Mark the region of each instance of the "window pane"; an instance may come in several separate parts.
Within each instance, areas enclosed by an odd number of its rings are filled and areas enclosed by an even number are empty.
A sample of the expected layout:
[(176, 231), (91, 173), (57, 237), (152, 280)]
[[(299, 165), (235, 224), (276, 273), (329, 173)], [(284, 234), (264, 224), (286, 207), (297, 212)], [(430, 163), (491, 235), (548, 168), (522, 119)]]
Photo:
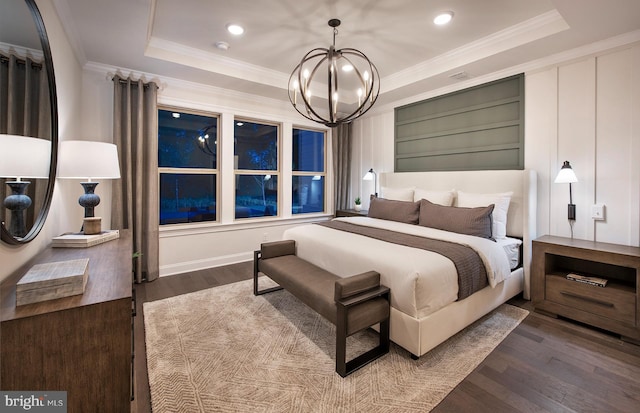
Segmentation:
[(278, 127), (273, 125), (268, 125), (250, 122), (236, 122), (234, 131), (235, 153), (237, 160), (236, 169), (253, 170), (277, 170), (277, 161)]
[(178, 174), (160, 173), (160, 225), (191, 222), (216, 221), (216, 174)]
[(303, 213), (324, 212), (324, 195), (325, 191), (324, 180), (324, 176), (316, 175), (318, 176), (292, 176), (292, 213), (295, 214)]
[(277, 192), (278, 184), (276, 175), (236, 175), (236, 203), (235, 218), (243, 218), (273, 216), (277, 215)]
[(158, 110), (158, 167), (173, 167), (178, 168), (182, 167), (216, 169), (217, 139), (217, 119), (218, 118), (166, 110)]
[(297, 129), (293, 128), (293, 160), (292, 167), (293, 171), (318, 172), (324, 172), (324, 141), (325, 133), (317, 131)]

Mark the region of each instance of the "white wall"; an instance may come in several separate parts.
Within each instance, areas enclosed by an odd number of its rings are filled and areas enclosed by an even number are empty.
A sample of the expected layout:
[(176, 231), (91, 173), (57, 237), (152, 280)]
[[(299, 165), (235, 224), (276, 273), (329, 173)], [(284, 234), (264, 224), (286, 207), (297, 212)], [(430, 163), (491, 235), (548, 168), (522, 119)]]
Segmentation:
[[(640, 226), (640, 165), (637, 161), (640, 154), (640, 76), (640, 44), (570, 62), (527, 75), (526, 138), (525, 167), (538, 170), (538, 234), (571, 236), (571, 228), (567, 219), (567, 206), (569, 199), (567, 184), (554, 184), (553, 180), (564, 160), (570, 161), (579, 181), (572, 185), (574, 202), (577, 210), (573, 233), (576, 238), (638, 246), (640, 242), (639, 230)], [(591, 217), (591, 206), (596, 203), (606, 204), (606, 221), (594, 221)]]
[[(60, 141), (76, 134), (79, 129), (78, 113), (80, 113), (81, 69), (77, 61), (58, 17), (50, 1), (36, 0), (37, 5), (43, 17), (52, 52), (57, 89), (58, 105), (59, 133)], [(34, 256), (47, 247), (53, 237), (59, 235), (66, 226), (67, 211), (74, 207), (74, 203), (80, 208), (77, 204), (77, 198), (71, 200), (63, 187), (56, 184), (53, 199), (46, 223), (38, 236), (28, 244), (21, 246), (10, 246), (4, 243), (0, 243), (0, 280), (4, 279)]]
[[(572, 185), (574, 203), (577, 207), (577, 217), (573, 230), (576, 238), (638, 246), (640, 242), (640, 117), (640, 44), (636, 43), (576, 59), (572, 52), (572, 61), (563, 62), (525, 73), (525, 167), (536, 170), (538, 177), (538, 197), (537, 234), (571, 236), (571, 230), (567, 218), (567, 205), (569, 201), (569, 184), (554, 184), (553, 181), (564, 160), (569, 160), (580, 182)], [(357, 121), (355, 132), (353, 167), (355, 172), (352, 179), (353, 197), (364, 195), (364, 209), (368, 206), (368, 194), (372, 192), (371, 184), (361, 180), (363, 174), (371, 167), (380, 172), (393, 171), (394, 107), (425, 99), (437, 95), (433, 93), (387, 105), (373, 115)], [(606, 221), (591, 220), (591, 204), (602, 203), (606, 205)], [(458, 89), (473, 85), (467, 82)]]

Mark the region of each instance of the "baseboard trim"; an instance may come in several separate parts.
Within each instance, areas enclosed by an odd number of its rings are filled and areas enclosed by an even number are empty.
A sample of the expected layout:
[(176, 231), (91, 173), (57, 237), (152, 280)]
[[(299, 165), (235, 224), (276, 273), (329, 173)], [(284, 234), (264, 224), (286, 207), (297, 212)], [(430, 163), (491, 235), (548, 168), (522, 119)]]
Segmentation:
[(234, 254), (200, 260), (196, 260), (161, 266), (159, 269), (159, 276), (161, 277), (174, 275), (194, 271), (249, 261), (253, 260), (253, 252), (244, 252), (242, 253)]

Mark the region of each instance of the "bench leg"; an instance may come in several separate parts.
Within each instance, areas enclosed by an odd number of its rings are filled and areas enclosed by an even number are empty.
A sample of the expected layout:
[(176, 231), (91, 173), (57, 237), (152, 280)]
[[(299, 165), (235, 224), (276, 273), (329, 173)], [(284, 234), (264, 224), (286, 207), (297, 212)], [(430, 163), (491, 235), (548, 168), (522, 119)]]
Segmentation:
[(254, 266), (253, 277), (254, 295), (256, 296), (264, 294), (275, 291), (282, 290), (283, 288), (279, 286), (260, 290), (258, 288), (259, 263), (259, 261), (261, 252), (258, 250), (254, 252)]
[[(336, 371), (341, 377), (345, 377), (355, 371), (389, 352), (390, 344), (390, 317), (380, 323), (379, 342), (378, 346), (360, 355), (349, 361), (346, 361), (347, 319), (347, 309), (339, 304), (337, 310), (336, 339)], [(389, 295), (385, 294), (387, 301), (389, 301)]]

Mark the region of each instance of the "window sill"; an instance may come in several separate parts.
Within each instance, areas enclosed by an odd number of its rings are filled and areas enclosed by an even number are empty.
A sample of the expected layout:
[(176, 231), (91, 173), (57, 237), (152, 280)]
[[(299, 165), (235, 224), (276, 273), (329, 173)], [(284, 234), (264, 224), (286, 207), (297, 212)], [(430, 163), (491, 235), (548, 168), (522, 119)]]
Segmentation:
[(206, 222), (196, 223), (163, 225), (159, 227), (159, 238), (164, 238), (211, 233), (233, 231), (237, 231), (249, 229), (287, 225), (309, 223), (323, 221), (333, 218), (334, 215), (329, 213), (319, 213), (315, 214), (301, 214), (302, 216), (293, 216), (285, 218), (274, 217), (260, 218), (249, 218), (237, 220), (229, 223)]

